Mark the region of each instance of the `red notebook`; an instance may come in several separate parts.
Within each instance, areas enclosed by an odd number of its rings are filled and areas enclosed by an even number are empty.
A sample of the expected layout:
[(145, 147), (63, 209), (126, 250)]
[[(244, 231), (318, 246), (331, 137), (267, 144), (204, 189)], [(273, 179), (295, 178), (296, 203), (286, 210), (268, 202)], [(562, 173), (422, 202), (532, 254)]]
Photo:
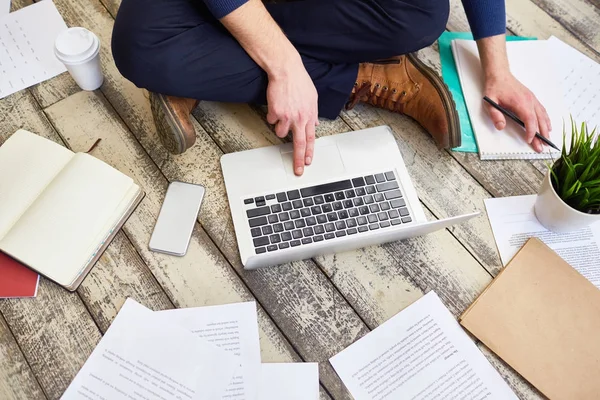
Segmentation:
[(36, 297), (39, 280), (39, 275), (3, 253), (0, 251), (0, 298), (31, 297)]

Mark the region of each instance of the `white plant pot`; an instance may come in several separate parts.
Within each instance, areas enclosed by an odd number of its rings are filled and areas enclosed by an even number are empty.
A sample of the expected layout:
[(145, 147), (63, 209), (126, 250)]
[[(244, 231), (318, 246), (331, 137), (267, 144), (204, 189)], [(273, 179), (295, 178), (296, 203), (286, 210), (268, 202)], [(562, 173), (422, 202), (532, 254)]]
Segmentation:
[(559, 197), (551, 183), (549, 171), (543, 182), (535, 203), (534, 210), (536, 216), (539, 222), (547, 229), (554, 232), (562, 233), (575, 231), (600, 221), (600, 214), (589, 214), (578, 211), (567, 204)]

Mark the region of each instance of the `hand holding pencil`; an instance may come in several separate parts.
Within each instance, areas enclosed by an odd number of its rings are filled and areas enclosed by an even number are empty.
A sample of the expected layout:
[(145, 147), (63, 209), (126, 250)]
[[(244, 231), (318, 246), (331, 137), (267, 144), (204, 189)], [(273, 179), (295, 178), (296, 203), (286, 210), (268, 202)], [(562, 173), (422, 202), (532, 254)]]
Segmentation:
[[(486, 96), (484, 96), (484, 100), (493, 107), (497, 110), (501, 112), (525, 129), (525, 125), (515, 114), (499, 105)], [(537, 131), (534, 136), (543, 142), (548, 145), (559, 151), (561, 150), (553, 143), (548, 139), (541, 135)]]
[(485, 106), (497, 130), (503, 130), (506, 126), (506, 120), (515, 116), (525, 128), (525, 133), (524, 137), (525, 141), (531, 145), (536, 152), (542, 152), (544, 141), (538, 137), (549, 139), (552, 128), (550, 119), (545, 109), (533, 93), (509, 72), (499, 72), (492, 69), (486, 71), (486, 75), (484, 91), (484, 95), (503, 109), (510, 112), (512, 116), (509, 116), (499, 109), (486, 102)]

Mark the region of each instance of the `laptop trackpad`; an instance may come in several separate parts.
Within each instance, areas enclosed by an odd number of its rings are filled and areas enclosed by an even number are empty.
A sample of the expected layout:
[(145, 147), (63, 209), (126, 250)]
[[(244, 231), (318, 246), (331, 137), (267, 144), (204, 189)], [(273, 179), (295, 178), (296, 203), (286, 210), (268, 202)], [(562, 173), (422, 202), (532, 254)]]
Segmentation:
[[(311, 179), (315, 178), (320, 179), (333, 175), (338, 175), (345, 172), (345, 168), (338, 149), (336, 145), (327, 145), (325, 146), (316, 146), (312, 164), (308, 166), (306, 166), (302, 178)], [(294, 173), (293, 168), (293, 152), (281, 153), (287, 176), (297, 178)]]

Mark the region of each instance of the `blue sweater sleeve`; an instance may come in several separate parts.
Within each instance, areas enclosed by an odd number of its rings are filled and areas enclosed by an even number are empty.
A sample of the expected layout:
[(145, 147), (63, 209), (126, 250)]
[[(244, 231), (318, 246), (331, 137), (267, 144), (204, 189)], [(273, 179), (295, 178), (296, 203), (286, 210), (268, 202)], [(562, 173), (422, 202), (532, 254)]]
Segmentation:
[(506, 32), (506, 13), (504, 0), (462, 0), (473, 35), (476, 40), (487, 37), (502, 34)]
[(246, 0), (204, 0), (204, 2), (208, 8), (215, 18), (220, 19), (233, 11), (248, 1)]

